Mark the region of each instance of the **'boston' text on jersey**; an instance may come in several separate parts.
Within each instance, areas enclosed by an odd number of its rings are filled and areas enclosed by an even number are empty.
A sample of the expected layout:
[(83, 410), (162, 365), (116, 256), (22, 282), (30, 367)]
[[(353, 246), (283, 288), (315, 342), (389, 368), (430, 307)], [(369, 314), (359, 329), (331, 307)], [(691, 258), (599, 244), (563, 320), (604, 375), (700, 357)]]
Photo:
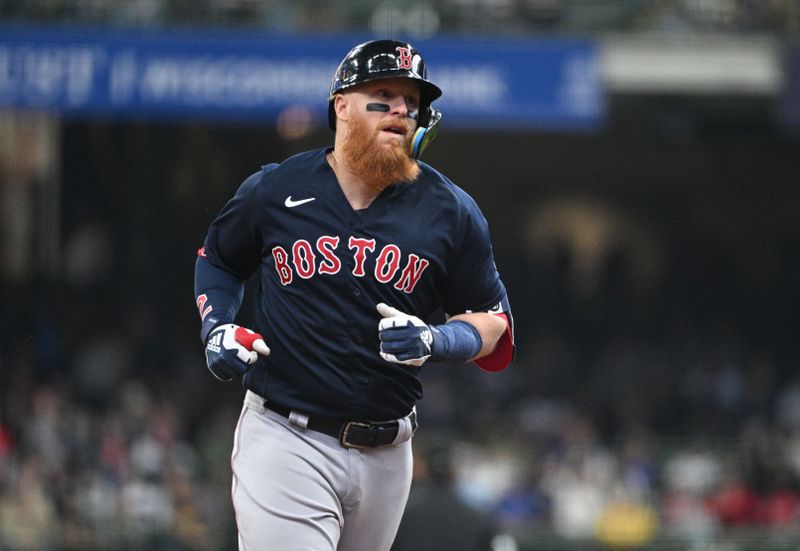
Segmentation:
[[(320, 236), (314, 245), (303, 239), (295, 241), (290, 252), (279, 245), (272, 248), (272, 256), (275, 262), (275, 267), (282, 285), (291, 284), (295, 275), (303, 279), (308, 279), (316, 274), (331, 275), (338, 273), (342, 267), (342, 261), (337, 253), (341, 240), (339, 236)], [(410, 294), (431, 262), (410, 252), (403, 268), (401, 269), (402, 252), (397, 245), (387, 244), (376, 254), (373, 275), (380, 283), (388, 284), (394, 280), (394, 288)], [(349, 236), (347, 245), (353, 256), (352, 276), (362, 277), (366, 275), (365, 263), (368, 257), (375, 255), (376, 240)]]

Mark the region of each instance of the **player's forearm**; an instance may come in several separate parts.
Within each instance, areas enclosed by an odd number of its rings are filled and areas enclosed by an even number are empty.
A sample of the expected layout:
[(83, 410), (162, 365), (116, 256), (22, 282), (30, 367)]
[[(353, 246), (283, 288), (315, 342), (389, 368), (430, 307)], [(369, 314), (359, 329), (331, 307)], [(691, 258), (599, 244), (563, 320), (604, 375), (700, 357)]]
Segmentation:
[(456, 320), (460, 320), (471, 324), (478, 332), (482, 341), (481, 349), (473, 359), (483, 357), (492, 353), (500, 339), (505, 332), (507, 327), (506, 321), (496, 315), (484, 312), (478, 312), (474, 313), (466, 313), (453, 316), (447, 321), (451, 322)]
[(205, 341), (209, 333), (218, 325), (233, 322), (242, 302), (244, 293), (244, 283), (233, 275), (213, 265), (205, 258), (201, 256), (196, 260), (195, 277), (195, 297), (202, 323), (201, 332), (201, 340)]

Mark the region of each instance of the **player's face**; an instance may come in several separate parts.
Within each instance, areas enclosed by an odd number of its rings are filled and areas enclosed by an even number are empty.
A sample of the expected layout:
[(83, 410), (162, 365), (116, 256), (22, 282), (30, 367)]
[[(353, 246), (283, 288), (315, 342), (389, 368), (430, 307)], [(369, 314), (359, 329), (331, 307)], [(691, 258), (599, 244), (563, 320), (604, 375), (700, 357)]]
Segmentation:
[[(363, 116), (362, 122), (370, 131), (374, 131), (377, 145), (381, 146), (408, 145), (417, 124), (416, 119), (419, 110), (420, 96), (418, 83), (410, 79), (398, 78), (394, 79), (384, 79), (367, 83), (354, 90), (353, 97), (353, 105), (356, 117)], [(388, 111), (369, 110), (369, 106), (378, 104), (388, 106)]]
[[(342, 151), (352, 168), (364, 179), (379, 187), (395, 183), (414, 180), (419, 172), (418, 164), (409, 156), (410, 141), (416, 128), (416, 121), (407, 115), (419, 107), (419, 92), (417, 83), (406, 79), (386, 79), (360, 86), (347, 94), (347, 117), (346, 138), (342, 146)], [(388, 110), (379, 111), (366, 109), (369, 104), (388, 105)]]

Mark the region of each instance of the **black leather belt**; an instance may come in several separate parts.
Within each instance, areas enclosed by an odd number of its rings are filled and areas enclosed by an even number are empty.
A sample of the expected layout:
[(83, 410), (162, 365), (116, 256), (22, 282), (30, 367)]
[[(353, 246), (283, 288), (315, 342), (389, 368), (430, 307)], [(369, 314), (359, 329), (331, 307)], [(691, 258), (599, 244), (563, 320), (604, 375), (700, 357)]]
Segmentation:
[[(374, 448), (391, 445), (397, 436), (399, 429), (399, 421), (395, 420), (383, 422), (372, 422), (346, 421), (328, 418), (308, 416), (306, 428), (334, 437), (346, 448)], [(289, 408), (266, 400), (263, 406), (289, 419), (293, 410)], [(416, 414), (412, 411), (411, 416), (412, 429), (416, 429)]]

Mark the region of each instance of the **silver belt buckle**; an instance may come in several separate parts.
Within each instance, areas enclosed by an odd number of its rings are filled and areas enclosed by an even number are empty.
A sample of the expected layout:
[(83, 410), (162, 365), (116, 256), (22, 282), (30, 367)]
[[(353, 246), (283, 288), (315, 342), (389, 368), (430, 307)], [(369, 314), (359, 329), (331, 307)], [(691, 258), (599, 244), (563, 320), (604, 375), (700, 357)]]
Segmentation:
[(351, 444), (348, 440), (349, 432), (352, 427), (358, 427), (368, 429), (372, 426), (370, 424), (354, 421), (349, 421), (344, 427), (341, 433), (340, 440), (341, 445), (346, 448), (363, 449), (369, 448), (369, 446), (360, 445), (356, 444)]

